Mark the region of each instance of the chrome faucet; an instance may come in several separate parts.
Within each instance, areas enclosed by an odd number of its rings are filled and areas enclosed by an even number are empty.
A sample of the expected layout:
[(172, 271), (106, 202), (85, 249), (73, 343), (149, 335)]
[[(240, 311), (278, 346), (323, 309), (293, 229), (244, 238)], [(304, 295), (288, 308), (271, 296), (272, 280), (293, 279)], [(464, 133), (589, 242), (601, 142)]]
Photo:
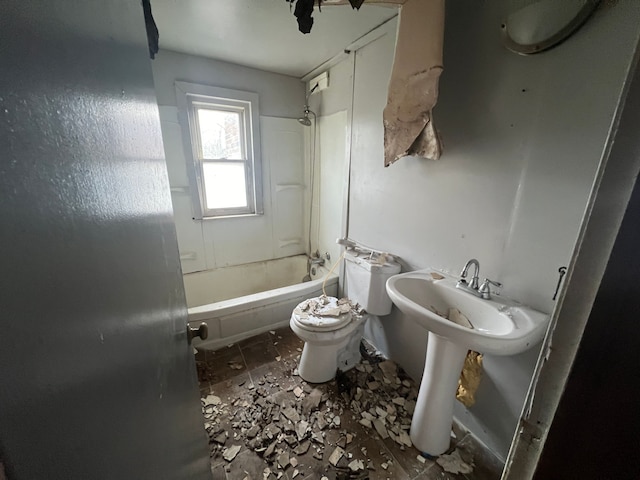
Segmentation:
[[(485, 278), (482, 284), (479, 286), (479, 272), (480, 268), (478, 260), (474, 259), (470, 259), (465, 265), (460, 275), (460, 278), (456, 285), (457, 288), (484, 299), (490, 299), (491, 297), (490, 285), (493, 285), (497, 287), (502, 287), (501, 283)], [(470, 283), (467, 282), (467, 276), (471, 266), (474, 266), (474, 273)]]
[[(457, 284), (457, 288), (467, 289), (471, 289), (477, 292), (479, 284), (479, 276), (480, 266), (478, 260), (474, 258), (467, 261), (460, 275), (460, 279)], [(472, 265), (474, 266), (474, 274), (471, 280), (471, 283), (468, 284), (466, 279), (469, 270)]]

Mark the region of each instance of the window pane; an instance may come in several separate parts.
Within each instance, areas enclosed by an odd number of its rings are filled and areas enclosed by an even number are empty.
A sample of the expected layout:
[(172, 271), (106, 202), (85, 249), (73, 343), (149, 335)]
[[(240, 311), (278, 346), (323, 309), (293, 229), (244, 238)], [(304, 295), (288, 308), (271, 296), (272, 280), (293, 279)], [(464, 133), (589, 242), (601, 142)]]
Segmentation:
[(220, 110), (202, 109), (197, 109), (197, 115), (200, 132), (201, 142), (201, 152), (202, 158), (209, 159), (243, 159), (242, 152), (241, 120), (239, 112), (233, 112)]
[(203, 167), (205, 192), (207, 209), (213, 209), (246, 207), (248, 206), (246, 190), (245, 169), (244, 163), (212, 163), (204, 162)]

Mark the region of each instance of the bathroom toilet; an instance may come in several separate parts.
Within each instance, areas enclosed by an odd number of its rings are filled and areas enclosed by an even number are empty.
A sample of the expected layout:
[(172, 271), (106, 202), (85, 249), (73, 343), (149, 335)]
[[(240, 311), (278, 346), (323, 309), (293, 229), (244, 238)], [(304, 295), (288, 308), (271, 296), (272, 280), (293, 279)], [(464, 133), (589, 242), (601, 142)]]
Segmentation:
[(299, 338), (305, 342), (298, 369), (300, 377), (311, 383), (323, 383), (334, 378), (338, 370), (345, 371), (355, 366), (360, 360), (360, 343), (363, 336), (365, 323), (369, 318), (380, 315), (388, 315), (391, 311), (392, 303), (386, 291), (386, 280), (400, 271), (400, 265), (387, 256), (357, 249), (349, 249), (345, 254), (345, 280), (348, 299), (339, 300), (334, 297), (319, 297), (307, 300), (299, 304), (293, 311), (290, 322), (291, 329)]

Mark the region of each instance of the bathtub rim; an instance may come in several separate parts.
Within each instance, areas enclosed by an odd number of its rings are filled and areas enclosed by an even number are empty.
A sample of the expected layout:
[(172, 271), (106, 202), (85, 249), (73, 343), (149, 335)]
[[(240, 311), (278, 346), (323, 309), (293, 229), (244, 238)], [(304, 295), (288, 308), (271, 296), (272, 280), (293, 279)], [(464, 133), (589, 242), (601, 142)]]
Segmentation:
[[(319, 289), (322, 289), (324, 278), (264, 291), (231, 299), (188, 308), (188, 322), (198, 322), (224, 315), (231, 315), (242, 311), (256, 308), (274, 303), (293, 299), (308, 293), (312, 293)], [(327, 279), (326, 286), (332, 286), (338, 283), (338, 275), (333, 274)]]
[[(322, 294), (323, 278), (286, 287), (282, 287), (258, 293), (196, 307), (189, 308), (188, 324), (192, 327), (196, 327), (203, 322), (207, 324), (209, 329), (209, 338), (203, 341), (197, 338), (193, 340), (192, 347), (210, 350), (216, 350), (233, 344), (259, 334), (265, 333), (288, 325), (290, 320), (290, 314), (283, 318), (272, 318), (266, 322), (238, 333), (227, 335), (223, 334), (223, 324), (235, 315), (244, 315), (251, 316), (257, 312), (280, 308), (284, 304), (289, 304), (287, 309), (293, 310), (297, 304), (305, 300)], [(327, 291), (328, 295), (336, 295), (338, 291), (338, 275), (331, 275), (326, 282)]]

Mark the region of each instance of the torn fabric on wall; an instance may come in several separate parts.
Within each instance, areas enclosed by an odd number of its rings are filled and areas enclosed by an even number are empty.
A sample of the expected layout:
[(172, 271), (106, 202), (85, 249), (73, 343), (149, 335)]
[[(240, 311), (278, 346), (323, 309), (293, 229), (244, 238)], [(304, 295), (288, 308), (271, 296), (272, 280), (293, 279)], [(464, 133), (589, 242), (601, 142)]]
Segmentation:
[(439, 78), (443, 69), (444, 0), (407, 0), (401, 8), (394, 62), (388, 93), (388, 100), (383, 115), (384, 133), (385, 167), (405, 156), (412, 155), (435, 160), (440, 157), (442, 149), (441, 141), (432, 120), (432, 109), (437, 102)]

